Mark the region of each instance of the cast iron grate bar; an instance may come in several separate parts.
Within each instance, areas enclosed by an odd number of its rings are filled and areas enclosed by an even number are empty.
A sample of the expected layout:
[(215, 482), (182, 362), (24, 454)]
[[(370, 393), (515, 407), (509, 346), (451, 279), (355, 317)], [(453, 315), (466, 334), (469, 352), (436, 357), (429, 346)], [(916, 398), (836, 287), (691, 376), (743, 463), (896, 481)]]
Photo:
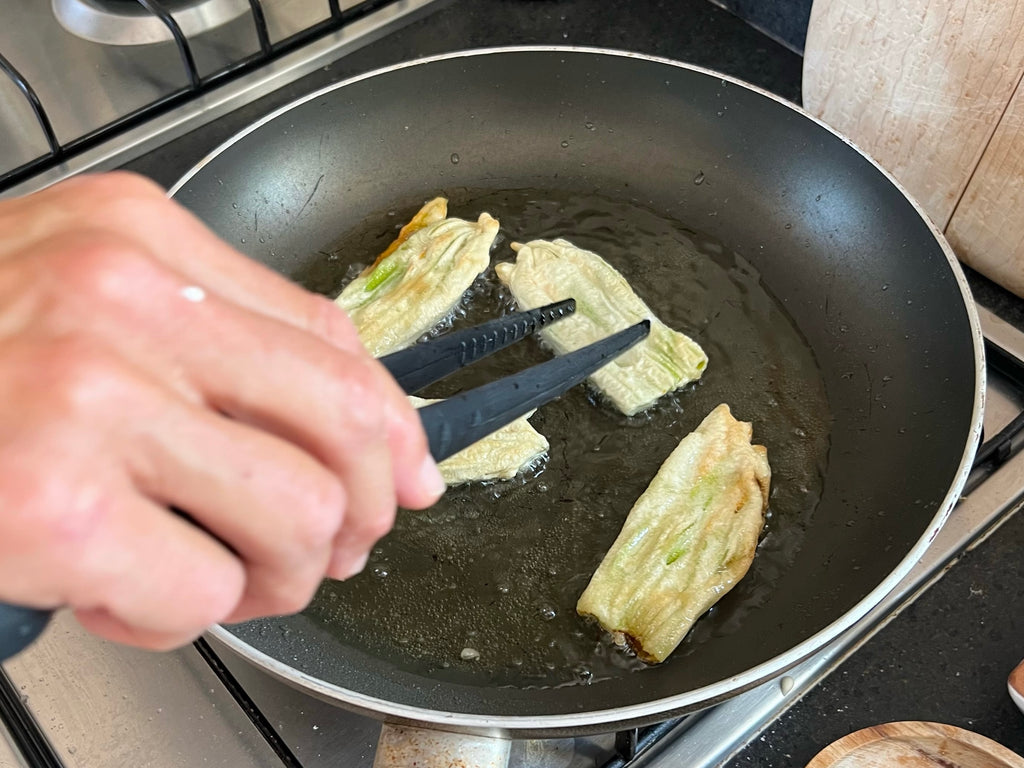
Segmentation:
[(193, 644), (197, 650), (254, 726), (278, 757), (286, 768), (302, 768), (301, 763), (248, 694), (204, 638), (198, 638)]
[(49, 145), (51, 156), (60, 157), (61, 147), (47, 115), (38, 96), (32, 87), (10, 61), (0, 54), (0, 69), (8, 75), (25, 97), (29, 103)]
[(140, 5), (151, 14), (157, 17), (169, 30), (177, 47), (193, 90), (198, 90), (201, 85), (201, 81), (191, 48), (180, 26), (167, 9), (158, 0), (136, 0)]
[(332, 16), (337, 19), (340, 23), (347, 23), (352, 20), (373, 12), (389, 4), (393, 0), (365, 0), (345, 10), (338, 10), (336, 17), (334, 8), (338, 7), (338, 0), (331, 0)]
[(273, 47), (270, 41), (268, 29), (260, 0), (249, 0), (250, 9), (260, 47), (261, 53), (268, 57), (271, 55)]
[(603, 765), (602, 768), (627, 768), (639, 756), (668, 733), (682, 723), (689, 716), (685, 715), (643, 728), (632, 728), (617, 732), (615, 738), (615, 749), (617, 754)]
[(28, 710), (16, 688), (1, 667), (0, 669), (0, 721), (5, 724), (11, 739), (21, 755), (32, 768), (64, 768), (62, 762), (33, 716)]

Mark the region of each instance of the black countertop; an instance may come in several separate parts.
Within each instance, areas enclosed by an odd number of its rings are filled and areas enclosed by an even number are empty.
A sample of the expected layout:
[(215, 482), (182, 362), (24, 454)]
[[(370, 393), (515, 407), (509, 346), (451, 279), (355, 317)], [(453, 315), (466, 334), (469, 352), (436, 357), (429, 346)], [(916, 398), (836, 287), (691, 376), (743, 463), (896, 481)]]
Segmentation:
[(1024, 588), (1024, 558), (1020, 557), (1024, 537), (1024, 515), (1014, 515), (984, 543), (961, 558), (948, 573), (771, 726), (727, 766), (733, 768), (756, 766), (804, 766), (825, 746), (853, 731), (891, 721), (920, 720), (945, 723), (977, 732), (1024, 756), (1024, 715), (1015, 707), (1006, 690), (1006, 677), (1024, 655), (1023, 624), (1019, 608)]
[[(977, 731), (1024, 755), (1024, 716), (1015, 708), (1006, 691), (1005, 678), (1024, 654), (1024, 627), (1018, 605), (1024, 590), (1024, 517), (1017, 515), (981, 546), (967, 553), (942, 579), (727, 765), (731, 768), (742, 766), (803, 766), (823, 747), (841, 736), (867, 726), (895, 720), (927, 720), (943, 722)], [(799, 104), (802, 57), (706, 0), (457, 0), (444, 4), (421, 19), (323, 69), (244, 108), (217, 123), (179, 139), (169, 147), (128, 166), (169, 185), (216, 144), (270, 110), (315, 88), (379, 67), (427, 55), (483, 46), (522, 44), (561, 44), (618, 48), (685, 61), (733, 75)], [(968, 270), (968, 279), (978, 300), (1024, 330), (1024, 302)]]

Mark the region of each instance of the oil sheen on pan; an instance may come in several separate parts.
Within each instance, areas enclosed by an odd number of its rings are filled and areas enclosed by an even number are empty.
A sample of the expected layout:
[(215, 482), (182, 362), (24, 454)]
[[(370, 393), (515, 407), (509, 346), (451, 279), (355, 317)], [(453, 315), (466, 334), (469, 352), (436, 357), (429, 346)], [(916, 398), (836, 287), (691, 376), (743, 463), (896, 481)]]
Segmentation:
[[(831, 418), (822, 380), (812, 352), (780, 304), (766, 290), (752, 266), (694, 230), (632, 202), (538, 190), (459, 190), (425, 190), (421, 199), (398, 202), (322, 251), (323, 258), (296, 280), (333, 298), (350, 278), (369, 263), (424, 200), (441, 193), (450, 198), (449, 214), (472, 219), (485, 210), (501, 222), (489, 268), (448, 323), (461, 327), (481, 322), (511, 308), (510, 298), (493, 273), (493, 263), (511, 259), (511, 240), (565, 237), (607, 259), (665, 323), (695, 339), (709, 355), (707, 370), (699, 381), (661, 399), (652, 410), (627, 418), (583, 386), (538, 410), (530, 421), (552, 444), (542, 465), (516, 480), (451, 488), (437, 505), (424, 512), (400, 511), (394, 530), (374, 549), (365, 572), (345, 583), (326, 581), (304, 615), (344, 643), (413, 673), (455, 683), (539, 687), (585, 684), (646, 666), (614, 645), (596, 624), (576, 615), (575, 603), (619, 531), (627, 513), (672, 450), (718, 403), (728, 403), (737, 419), (753, 422), (754, 440), (768, 448), (774, 478), (766, 524), (751, 570), (687, 635), (670, 660), (684, 659), (693, 648), (742, 629), (743, 614), (763, 601), (796, 554), (820, 496), (827, 459)], [(422, 394), (440, 398), (547, 359), (551, 354), (530, 339), (448, 379)]]

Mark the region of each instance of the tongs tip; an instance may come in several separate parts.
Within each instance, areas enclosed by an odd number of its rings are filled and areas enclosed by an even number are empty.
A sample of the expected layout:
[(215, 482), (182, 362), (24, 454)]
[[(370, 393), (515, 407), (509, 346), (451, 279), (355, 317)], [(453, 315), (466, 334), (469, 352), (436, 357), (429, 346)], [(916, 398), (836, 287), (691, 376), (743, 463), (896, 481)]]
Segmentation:
[(548, 325), (575, 313), (576, 299), (569, 298), (539, 308), (512, 313), (475, 327), (453, 332), (382, 357), (380, 361), (388, 370), (407, 394), (411, 394), (465, 366), (496, 352)]
[(651, 320), (645, 319), (605, 338), (569, 353), (461, 394), (442, 402), (420, 409), (420, 414), (428, 439), (431, 453), (439, 462), (528, 412), (548, 402), (582, 381), (622, 353), (648, 336), (651, 328)]

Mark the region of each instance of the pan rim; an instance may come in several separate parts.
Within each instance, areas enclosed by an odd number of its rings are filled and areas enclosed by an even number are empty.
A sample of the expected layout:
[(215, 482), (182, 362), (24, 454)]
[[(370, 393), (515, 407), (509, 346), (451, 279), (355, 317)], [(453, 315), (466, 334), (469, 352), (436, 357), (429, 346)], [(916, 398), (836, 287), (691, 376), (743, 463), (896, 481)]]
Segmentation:
[(946, 522), (965, 485), (982, 435), (986, 377), (983, 334), (978, 314), (966, 277), (949, 243), (919, 203), (898, 180), (853, 141), (796, 104), (755, 85), (714, 70), (662, 57), (603, 47), (537, 45), (475, 48), (435, 55), (380, 68), (331, 84), (278, 108), (221, 143), (201, 159), (167, 191), (171, 199), (213, 159), (266, 124), (301, 105), (346, 86), (387, 73), (440, 61), (490, 55), (545, 52), (549, 53), (598, 55), (642, 60), (715, 77), (768, 98), (816, 123), (861, 155), (910, 203), (938, 243), (956, 280), (968, 318), (974, 350), (975, 388), (969, 432), (954, 479), (926, 530), (892, 572), (842, 616), (787, 651), (728, 679), (683, 693), (639, 704), (586, 711), (531, 716), (482, 714), (438, 710), (401, 704), (327, 683), (267, 655), (219, 625), (209, 629), (209, 634), (240, 656), (273, 675), (316, 696), (379, 719), (489, 735), (561, 733), (594, 729), (600, 725), (650, 722), (713, 705), (782, 674), (857, 624), (909, 573)]

